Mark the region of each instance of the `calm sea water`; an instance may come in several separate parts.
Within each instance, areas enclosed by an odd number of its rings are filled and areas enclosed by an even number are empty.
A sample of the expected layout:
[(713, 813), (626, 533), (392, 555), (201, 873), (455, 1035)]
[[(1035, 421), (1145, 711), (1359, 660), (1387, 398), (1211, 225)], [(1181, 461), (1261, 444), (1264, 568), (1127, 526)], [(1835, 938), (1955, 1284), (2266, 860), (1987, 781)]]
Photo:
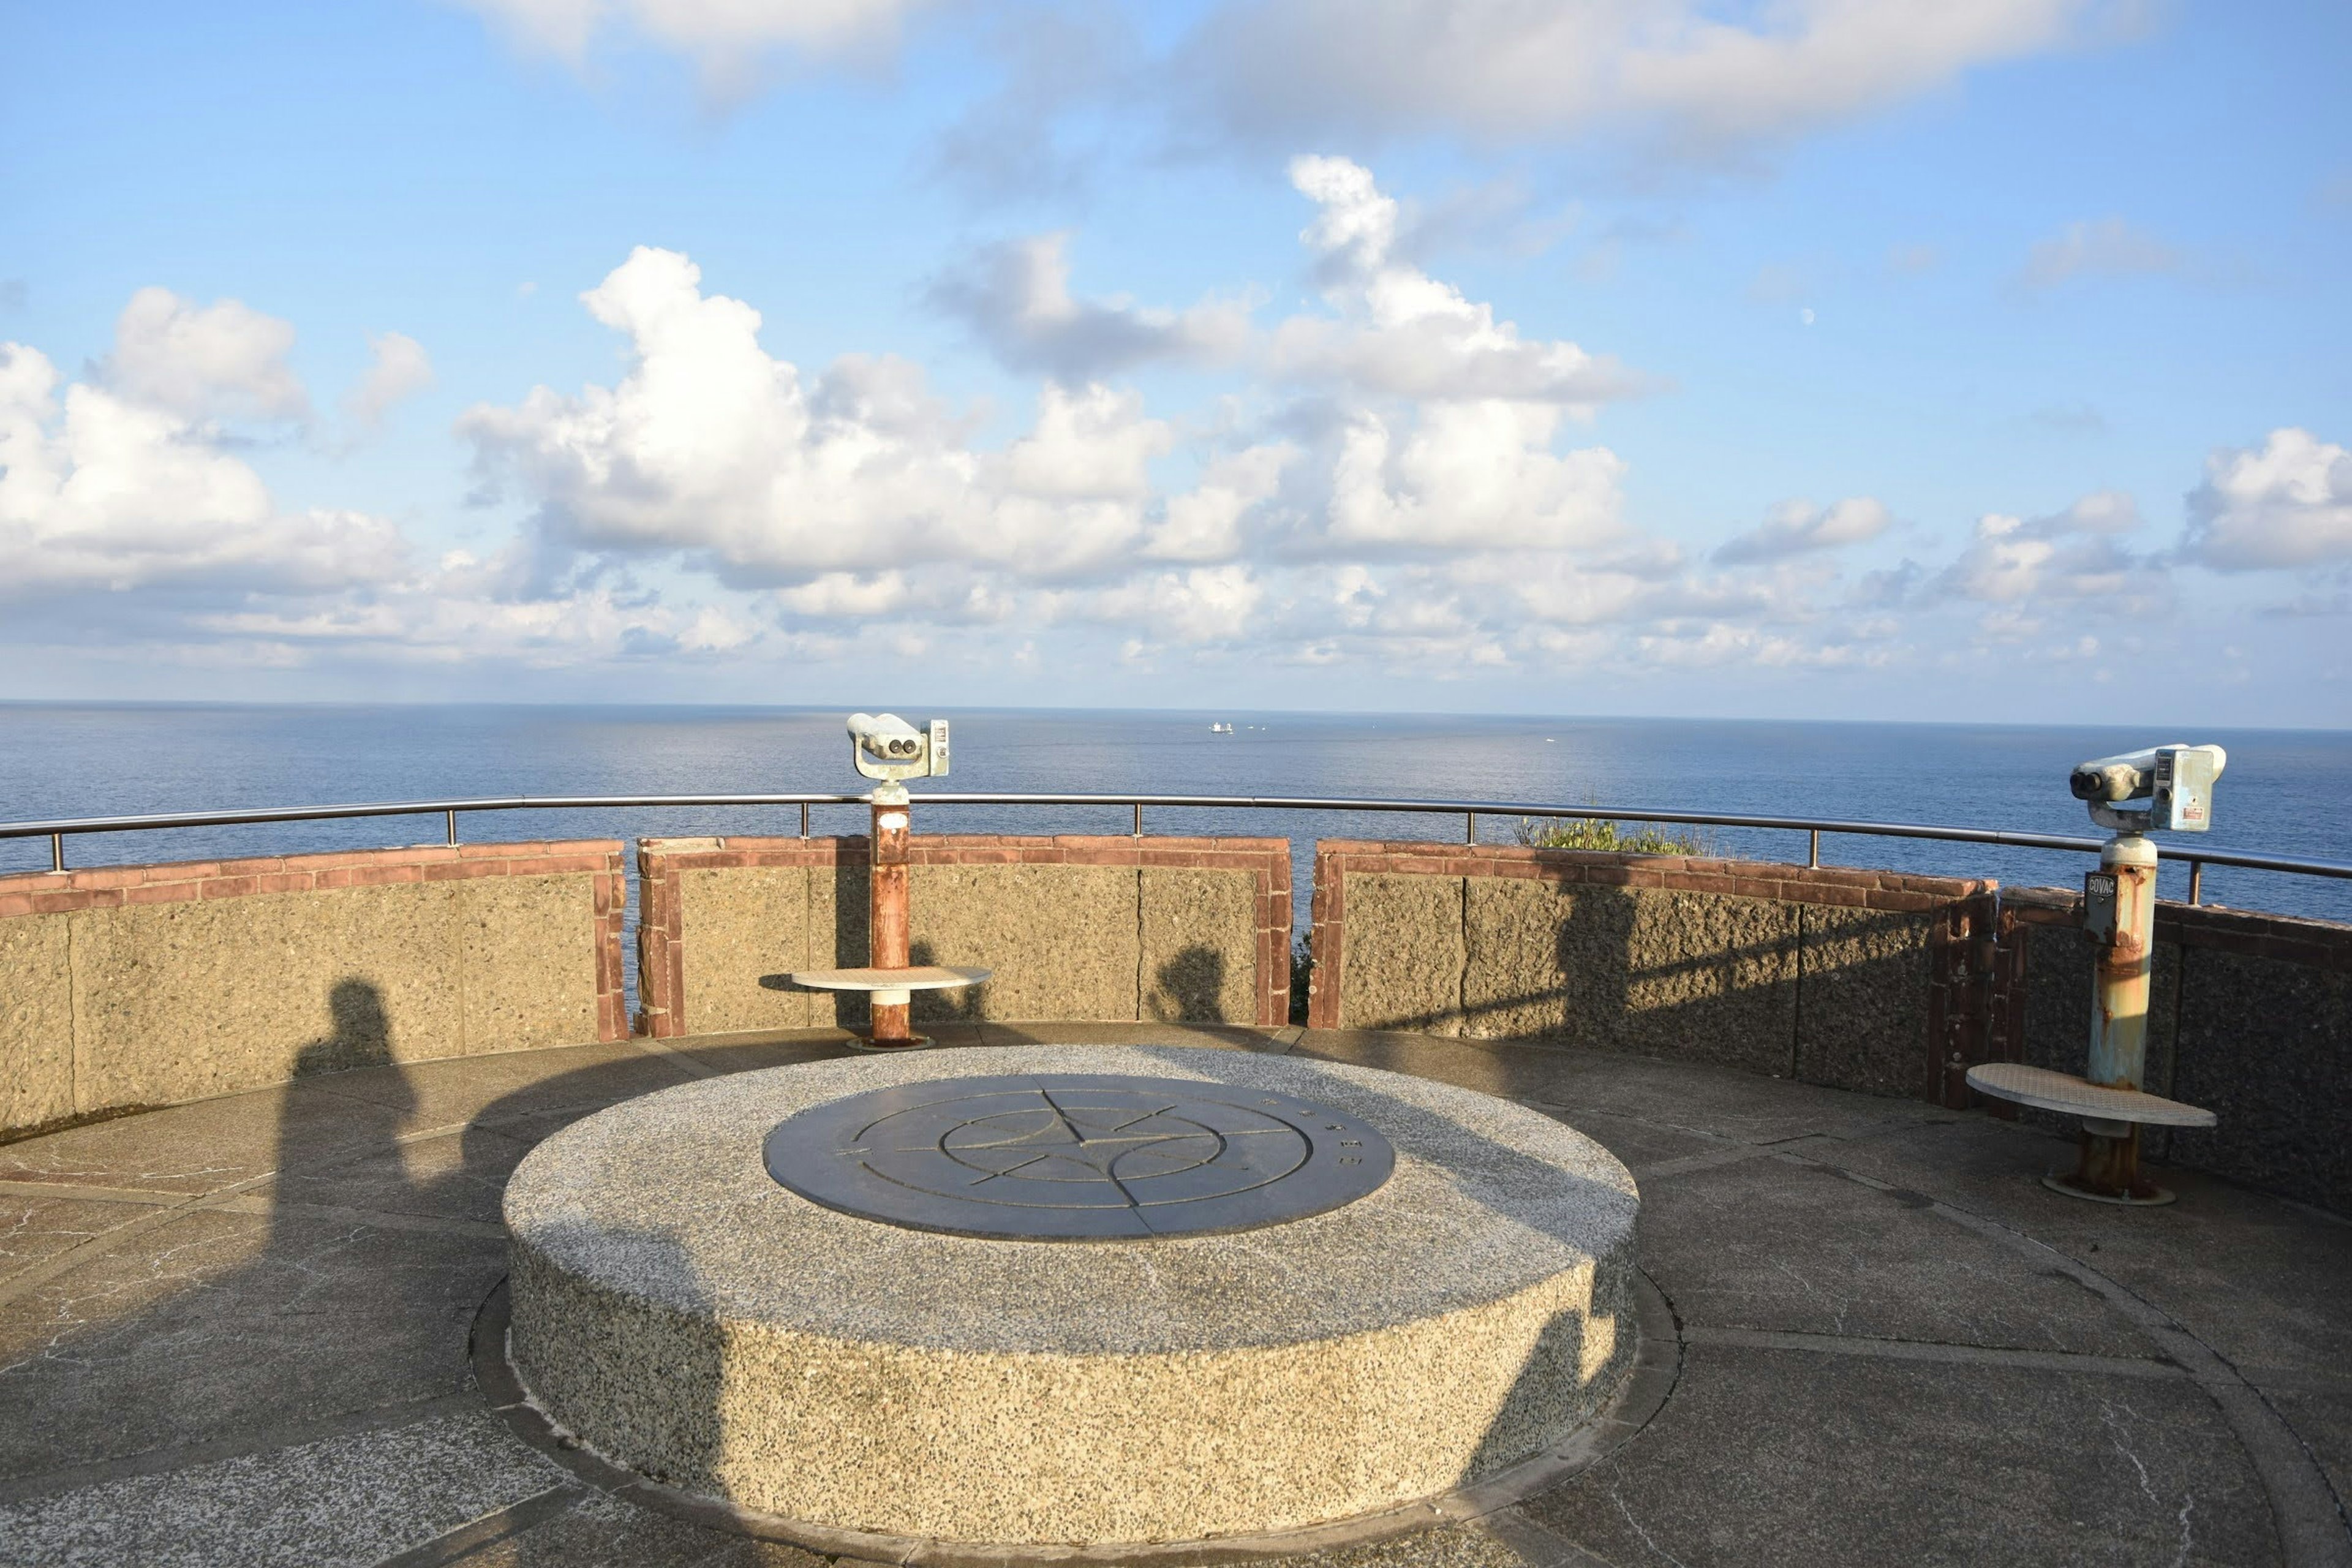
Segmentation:
[[(908, 711), (955, 721), (954, 775), (936, 787), (974, 790), (1476, 798), (1941, 824), (2086, 835), (2095, 832), (2064, 782), (2076, 760), (2164, 741), (2221, 742), (2231, 752), (2207, 846), (2352, 862), (2352, 733), (2320, 731), (2153, 731), (2040, 727), (1118, 711)], [(840, 710), (730, 708), (0, 704), (0, 820), (272, 805), (489, 795), (856, 790)], [(439, 841), (438, 816), (77, 837), (68, 840), (68, 864), (86, 865)], [(480, 839), (798, 832), (795, 808), (504, 813), (461, 817), (461, 833)], [(1286, 836), (1294, 841), (1299, 929), (1304, 930), (1312, 844), (1318, 837), (1458, 838), (1460, 816), (1150, 809), (1146, 831)], [(2085, 856), (1894, 839), (1830, 836), (1822, 846), (1825, 863), (1995, 876), (2011, 886), (2078, 882)], [(2205, 879), (2208, 901), (2352, 921), (2352, 882), (2214, 868)], [(1125, 808), (919, 807), (918, 831), (1127, 832)], [(1802, 861), (1802, 834), (1706, 829), (1719, 853)], [(0, 840), (0, 869), (46, 868), (47, 840)], [(862, 831), (863, 806), (816, 807), (816, 831)], [(1507, 842), (1516, 823), (1487, 817), (1480, 837)], [(2165, 871), (2166, 896), (2185, 896), (2185, 872)]]

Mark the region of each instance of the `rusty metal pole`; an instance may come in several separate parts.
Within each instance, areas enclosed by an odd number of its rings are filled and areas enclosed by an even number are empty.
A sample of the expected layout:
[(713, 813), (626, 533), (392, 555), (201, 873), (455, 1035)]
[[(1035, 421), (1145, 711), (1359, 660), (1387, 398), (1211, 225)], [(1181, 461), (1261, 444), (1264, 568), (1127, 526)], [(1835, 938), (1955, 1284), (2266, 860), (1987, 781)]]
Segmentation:
[[(910, 797), (902, 785), (885, 783), (872, 792), (872, 845), (870, 894), (870, 965), (877, 969), (904, 969), (909, 966), (910, 929), (908, 894), (908, 851)], [(877, 1047), (908, 1047), (920, 1043), (910, 1031), (910, 994), (905, 991), (877, 991), (872, 994), (870, 1044)]]
[[(2143, 1089), (2151, 981), (2158, 857), (2154, 844), (2141, 833), (2118, 833), (2105, 847), (2085, 903), (2087, 930), (2100, 943), (2095, 961), (2095, 992), (2085, 1079), (2093, 1085), (2132, 1090)], [(2139, 1173), (2139, 1127), (2136, 1122), (2085, 1118), (2077, 1172), (2053, 1184), (2113, 1201), (2160, 1202), (2159, 1189)], [(2111, 879), (2112, 891), (2098, 883)]]

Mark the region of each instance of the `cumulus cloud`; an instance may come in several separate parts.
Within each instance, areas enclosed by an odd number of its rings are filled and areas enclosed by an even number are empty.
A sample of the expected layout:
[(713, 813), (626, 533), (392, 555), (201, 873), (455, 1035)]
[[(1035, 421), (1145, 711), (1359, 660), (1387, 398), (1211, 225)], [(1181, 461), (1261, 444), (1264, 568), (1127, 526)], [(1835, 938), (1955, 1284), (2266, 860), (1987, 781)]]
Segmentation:
[(1235, 356), (1248, 338), (1248, 310), (1241, 301), (1206, 301), (1182, 312), (1140, 307), (1123, 300), (1079, 301), (1068, 292), (1067, 234), (1053, 233), (990, 246), (961, 268), (937, 279), (928, 290), (931, 303), (961, 321), (1009, 369), (1043, 373), (1066, 382), (1084, 382), (1156, 360), (1223, 360)]
[(345, 410), (357, 424), (369, 430), (380, 427), (391, 408), (428, 386), (434, 379), (429, 356), (417, 341), (396, 331), (370, 335), (372, 355), (370, 367), (344, 399)]
[(1318, 216), (1300, 237), (1314, 254), (1337, 318), (1300, 315), (1283, 321), (1273, 333), (1266, 362), (1274, 376), (1291, 381), (1333, 384), (1357, 392), (1423, 400), (1492, 400), (1551, 405), (1587, 417), (1602, 403), (1646, 391), (1648, 384), (1609, 357), (1592, 355), (1571, 341), (1524, 339), (1516, 325), (1396, 256), (1400, 208), (1361, 164), (1339, 157), (1301, 156), (1289, 165), (1293, 186), (1318, 205)]
[(476, 406), (458, 421), (485, 473), (518, 486), (551, 535), (587, 547), (683, 552), (706, 561), (734, 583), (803, 583), (828, 572), (887, 569), (914, 563), (984, 563), (1045, 578), (1096, 572), (1121, 560), (1141, 541), (1153, 492), (1150, 466), (1174, 443), (1171, 427), (1144, 415), (1139, 395), (1101, 384), (1041, 386), (1033, 427), (995, 453), (968, 447), (925, 388), (919, 370), (900, 361), (845, 360), (808, 386), (795, 365), (769, 356), (757, 342), (760, 314), (744, 301), (701, 292), (699, 268), (677, 253), (642, 247), (583, 299), (596, 319), (630, 338), (630, 369), (615, 387), (588, 386), (575, 398), (540, 386), (516, 407)]
[(1690, 0), (1529, 5), (1522, 0), (1410, 0), (1373, 7), (1339, 0), (1233, 0), (1210, 16), (1175, 68), (1219, 123), (1250, 140), (1453, 132), (1489, 141), (1557, 140), (1606, 122), (1648, 129), (1672, 145), (1699, 151), (1833, 124), (1945, 84), (1974, 67), (2051, 50), (2088, 36), (2103, 8), (2088, 0), (1978, 0), (1872, 5), (1821, 0), (1730, 9)]
[(1967, 546), (1940, 579), (1940, 586), (1949, 594), (1987, 604), (2013, 605), (2047, 599), (2146, 601), (2166, 593), (2165, 575), (2158, 563), (2124, 549), (2116, 537), (2138, 527), (2140, 519), (2132, 498), (2120, 492), (2104, 491), (2084, 497), (2061, 512), (2029, 520), (2001, 513), (1981, 516)]
[(1770, 562), (1864, 542), (1884, 533), (1892, 520), (1885, 505), (1871, 497), (1844, 499), (1825, 509), (1804, 500), (1787, 500), (1775, 507), (1764, 523), (1728, 541), (1715, 552), (1715, 559), (1727, 564)]
[(407, 548), (391, 524), (357, 512), (322, 510), (290, 512), (278, 509), (259, 475), (190, 414), (163, 405), (167, 395), (187, 408), (211, 408), (228, 387), (223, 366), (250, 370), (262, 362), (222, 355), (220, 340), (200, 331), (179, 337), (197, 361), (193, 367), (175, 364), (141, 334), (150, 331), (157, 312), (125, 312), (131, 326), (109, 363), (111, 377), (133, 364), (143, 401), (88, 382), (66, 385), (48, 358), (26, 345), (0, 342), (0, 595), (80, 589), (125, 589), (163, 583), (208, 581), (243, 588), (319, 589), (381, 579), (400, 570)]
[(123, 399), (190, 420), (242, 416), (299, 419), (309, 415), (308, 393), (285, 360), (296, 338), (292, 325), (228, 299), (202, 308), (162, 287), (147, 287), (135, 292), (118, 320), (114, 347), (100, 368), (103, 383)]
[(2190, 521), (2186, 553), (2200, 563), (2224, 571), (2300, 567), (2352, 559), (2352, 451), (2296, 426), (2273, 430), (2260, 448), (2222, 448), (2208, 458), (2204, 482), (2189, 496)]

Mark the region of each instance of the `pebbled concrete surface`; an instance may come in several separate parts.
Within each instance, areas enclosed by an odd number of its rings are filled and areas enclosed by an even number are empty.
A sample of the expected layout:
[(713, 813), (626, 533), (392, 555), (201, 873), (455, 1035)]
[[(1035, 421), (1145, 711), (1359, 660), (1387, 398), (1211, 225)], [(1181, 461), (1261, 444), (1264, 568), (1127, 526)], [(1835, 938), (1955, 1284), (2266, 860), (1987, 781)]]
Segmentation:
[[(2169, 1172), (2182, 1202), (2167, 1211), (2113, 1211), (2050, 1195), (2035, 1179), (2069, 1151), (2035, 1129), (1731, 1070), (1591, 1051), (1364, 1032), (1225, 1032), (1189, 1042), (1386, 1067), (1520, 1100), (1583, 1131), (1626, 1161), (1643, 1191), (1643, 1260), (1683, 1317), (1680, 1373), (1656, 1418), (1617, 1454), (1517, 1509), (1384, 1542), (1284, 1560), (1305, 1568), (1688, 1568), (1755, 1563), (2352, 1563), (2340, 1503), (2352, 1464), (2352, 1225), (2211, 1179)], [(504, 1268), (481, 1205), (512, 1152), (604, 1104), (691, 1079), (843, 1054), (837, 1034), (815, 1031), (678, 1041), (674, 1054), (603, 1046), (353, 1071), (0, 1146), (0, 1563), (64, 1563), (95, 1542), (113, 1562), (813, 1566), (821, 1557), (703, 1528), (543, 1473), (534, 1452), (481, 1420), (465, 1352), (473, 1312)], [(956, 1043), (1108, 1042), (1100, 1028), (980, 1026)], [(125, 1534), (164, 1521), (179, 1536)]]

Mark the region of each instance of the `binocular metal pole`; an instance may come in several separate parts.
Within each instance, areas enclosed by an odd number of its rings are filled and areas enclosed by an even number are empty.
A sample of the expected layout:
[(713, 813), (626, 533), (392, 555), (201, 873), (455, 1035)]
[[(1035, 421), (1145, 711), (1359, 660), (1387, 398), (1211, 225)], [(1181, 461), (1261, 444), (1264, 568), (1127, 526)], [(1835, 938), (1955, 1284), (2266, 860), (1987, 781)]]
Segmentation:
[[(2101, 942), (2096, 952), (2086, 1079), (2093, 1086), (2143, 1090), (2153, 957), (2158, 851), (2143, 834), (2126, 831), (2115, 836), (2101, 852), (2101, 876), (2112, 879), (2112, 906), (2104, 889), (2085, 900), (2086, 929)], [(2125, 1204), (2161, 1204), (2173, 1195), (2141, 1175), (2139, 1169), (2139, 1126), (2137, 1122), (2084, 1118), (2078, 1167), (2071, 1175), (2044, 1178), (2057, 1191)]]
[[(869, 917), (870, 965), (877, 969), (906, 969), (909, 963), (908, 848), (910, 797), (902, 785), (887, 782), (872, 792), (872, 845)], [(872, 994), (870, 1044), (877, 1048), (909, 1047), (924, 1043), (911, 1034), (909, 993), (880, 991)]]

